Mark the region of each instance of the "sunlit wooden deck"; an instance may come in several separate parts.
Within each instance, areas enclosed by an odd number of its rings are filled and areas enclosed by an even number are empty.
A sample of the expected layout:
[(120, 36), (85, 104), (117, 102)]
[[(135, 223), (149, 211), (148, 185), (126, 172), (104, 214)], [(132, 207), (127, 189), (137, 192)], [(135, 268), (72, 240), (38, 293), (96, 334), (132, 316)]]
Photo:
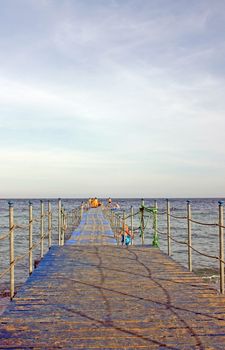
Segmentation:
[(69, 349), (225, 349), (225, 298), (193, 274), (187, 271), (156, 248), (136, 246), (127, 248), (115, 245), (112, 233), (108, 223), (100, 212), (92, 210), (84, 217), (80, 227), (72, 236), (70, 241), (64, 247), (53, 247), (44, 258), (41, 263), (15, 297), (1, 319), (0, 334), (0, 349), (23, 349), (53, 349), (58, 348)]

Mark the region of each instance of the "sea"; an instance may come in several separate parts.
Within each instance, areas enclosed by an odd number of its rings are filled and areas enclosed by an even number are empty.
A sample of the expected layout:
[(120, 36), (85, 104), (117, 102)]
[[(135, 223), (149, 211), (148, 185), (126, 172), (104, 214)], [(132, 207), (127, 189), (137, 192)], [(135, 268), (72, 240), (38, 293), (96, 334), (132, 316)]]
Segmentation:
[[(204, 254), (204, 256), (195, 251), (192, 252), (193, 265), (193, 269), (196, 274), (200, 275), (209, 280), (213, 283), (218, 281), (219, 269), (219, 263), (217, 258), (219, 255), (219, 227), (214, 225), (217, 224), (219, 219), (218, 201), (225, 201), (225, 198), (173, 198), (169, 199), (171, 211), (171, 237), (180, 242), (187, 242), (188, 237), (187, 224), (187, 200), (190, 201), (192, 215), (192, 219), (203, 224), (192, 223), (192, 243), (194, 248)], [(10, 199), (13, 204), (15, 231), (15, 258), (17, 259), (15, 269), (15, 280), (16, 290), (20, 287), (29, 276), (28, 267), (28, 262), (29, 232), (28, 228), (29, 218), (29, 202), (32, 202), (34, 223), (33, 228), (33, 243), (38, 242), (40, 238), (40, 199)], [(0, 202), (0, 276), (9, 266), (9, 238), (1, 239), (9, 230), (9, 199), (1, 199)], [(166, 199), (158, 198), (144, 198), (144, 203), (146, 207), (153, 208), (157, 202), (158, 212), (157, 218), (158, 226), (158, 236), (160, 249), (167, 255), (167, 224), (166, 207), (167, 203)], [(135, 231), (134, 244), (138, 245), (141, 244), (140, 230), (140, 217), (139, 210), (141, 203), (141, 198), (112, 198), (112, 203), (119, 205), (120, 209), (115, 210), (118, 215), (122, 215), (123, 211), (129, 216), (132, 207), (135, 214), (133, 224)], [(44, 226), (44, 232), (48, 231), (47, 216), (48, 201), (50, 201), (52, 208), (52, 245), (58, 245), (58, 213), (57, 211), (58, 199), (43, 198), (45, 215)], [(186, 267), (188, 266), (188, 250), (187, 245), (171, 241), (172, 255), (170, 257)], [(146, 212), (144, 217), (145, 223), (145, 244), (152, 244), (153, 236), (153, 214)], [(82, 202), (86, 202), (88, 198), (62, 198), (62, 204), (69, 216), (75, 208), (80, 206)], [(0, 280), (0, 296), (4, 297), (8, 295), (9, 283), (9, 273), (6, 273)], [(34, 254), (34, 259), (39, 259), (40, 255), (40, 245), (37, 245)], [(48, 252), (48, 239), (46, 236), (44, 244), (44, 253)], [(101, 198), (102, 205), (107, 205), (107, 198)], [(69, 237), (72, 226), (68, 225), (67, 237)], [(127, 218), (127, 224), (131, 225), (130, 218)], [(213, 258), (205, 257), (205, 255), (215, 256)]]

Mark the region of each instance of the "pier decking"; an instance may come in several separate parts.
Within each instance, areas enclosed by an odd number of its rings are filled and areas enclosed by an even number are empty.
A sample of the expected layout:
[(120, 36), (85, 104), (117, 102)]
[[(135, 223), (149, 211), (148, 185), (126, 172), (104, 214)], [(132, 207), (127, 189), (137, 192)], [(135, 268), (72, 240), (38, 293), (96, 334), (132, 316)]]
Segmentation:
[(20, 290), (1, 318), (0, 333), (0, 349), (53, 349), (58, 348), (69, 349), (225, 349), (225, 298), (198, 277), (183, 268), (156, 248), (137, 246), (124, 247), (115, 245), (112, 231), (107, 221), (99, 210), (92, 210), (84, 215), (80, 226), (73, 234), (65, 246), (51, 248), (38, 267)]

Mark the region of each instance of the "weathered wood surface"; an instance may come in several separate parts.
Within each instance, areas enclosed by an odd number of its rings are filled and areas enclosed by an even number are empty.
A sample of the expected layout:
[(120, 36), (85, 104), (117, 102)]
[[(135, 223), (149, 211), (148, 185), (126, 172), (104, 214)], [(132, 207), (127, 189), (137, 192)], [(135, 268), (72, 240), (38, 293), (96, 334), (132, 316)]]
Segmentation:
[(82, 245), (72, 244), (61, 247), (53, 247), (18, 293), (1, 319), (0, 334), (0, 349), (53, 349), (57, 348), (68, 349), (225, 349), (225, 300), (223, 296), (217, 294), (215, 290), (200, 279), (187, 271), (157, 249), (148, 247), (118, 247), (114, 245)]
[(84, 245), (91, 244), (98, 245), (115, 244), (116, 242), (113, 232), (108, 222), (104, 216), (102, 212), (101, 208), (94, 208), (96, 209), (91, 209), (83, 214), (82, 219), (79, 226), (72, 234), (70, 238), (65, 244), (73, 244)]

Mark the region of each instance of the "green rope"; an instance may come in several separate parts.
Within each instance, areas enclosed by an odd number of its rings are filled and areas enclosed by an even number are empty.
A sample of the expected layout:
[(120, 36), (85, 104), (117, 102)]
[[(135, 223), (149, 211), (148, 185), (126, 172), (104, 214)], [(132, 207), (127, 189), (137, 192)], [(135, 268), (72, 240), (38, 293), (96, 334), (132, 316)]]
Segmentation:
[(152, 246), (155, 247), (159, 248), (159, 238), (157, 230), (157, 215), (158, 209), (154, 207), (153, 208), (145, 207), (144, 206), (144, 210), (148, 212), (153, 214), (153, 237)]

